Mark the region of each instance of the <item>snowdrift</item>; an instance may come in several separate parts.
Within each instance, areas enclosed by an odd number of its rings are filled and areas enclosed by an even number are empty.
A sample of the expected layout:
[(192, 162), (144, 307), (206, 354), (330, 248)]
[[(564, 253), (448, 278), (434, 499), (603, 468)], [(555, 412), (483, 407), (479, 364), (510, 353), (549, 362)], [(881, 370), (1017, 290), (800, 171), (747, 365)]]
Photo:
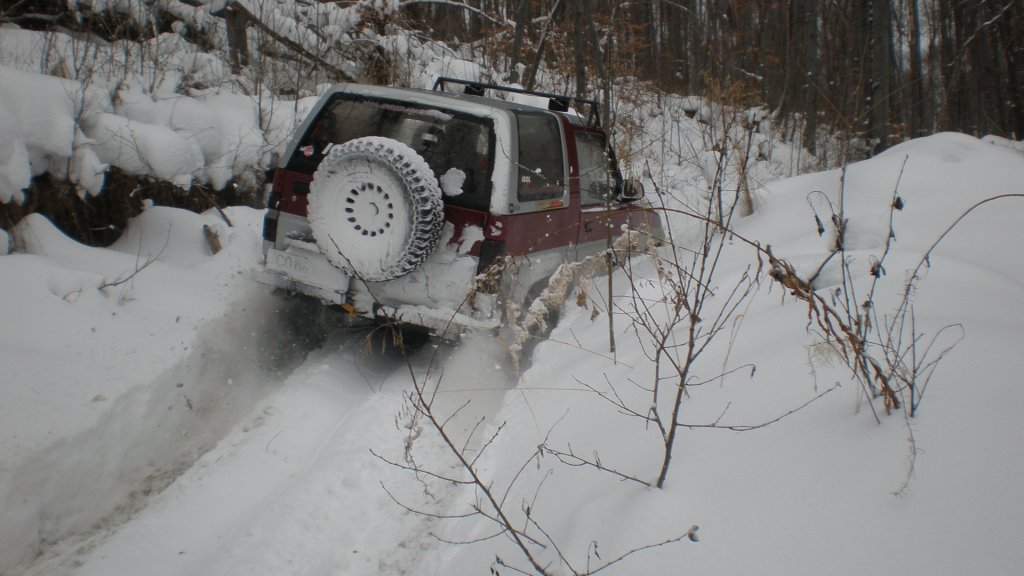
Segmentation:
[[(13, 253), (0, 257), (0, 379), (0, 572), (36, 574), (170, 574), (392, 573), (443, 574), (485, 573), (497, 557), (517, 566), (525, 565), (502, 537), (456, 547), (442, 542), (476, 540), (495, 533), (486, 520), (424, 518), (396, 506), (382, 487), (411, 507), (454, 515), (469, 511), (479, 495), (452, 485), (429, 493), (414, 477), (371, 456), (369, 449), (400, 461), (409, 441), (401, 409), (410, 370), (402, 364), (374, 364), (337, 337), (293, 372), (277, 376), (259, 361), (280, 346), (275, 300), (248, 273), (259, 263), (259, 211), (232, 208), (230, 229), (219, 216), (150, 207), (111, 249), (88, 248), (70, 241), (40, 217), (29, 217), (13, 233)], [(484, 419), (483, 437), (504, 425), (479, 467), (502, 490), (516, 479), (506, 499), (546, 528), (576, 570), (699, 528), (699, 540), (651, 548), (607, 569), (608, 574), (708, 573), (713, 574), (1014, 573), (1023, 563), (1024, 504), (1016, 484), (1024, 466), (1024, 447), (1018, 441), (1024, 323), (1021, 199), (1011, 198), (976, 208), (940, 242), (913, 297), (917, 328), (930, 334), (957, 323), (964, 337), (936, 370), (916, 419), (889, 414), (876, 423), (845, 367), (816, 352), (819, 337), (807, 331), (807, 308), (764, 278), (758, 292), (700, 364), (685, 405), (685, 422), (665, 490), (657, 490), (545, 457), (520, 470), (542, 440), (647, 480), (660, 466), (653, 431), (618, 412), (589, 388), (634, 394), (633, 383), (649, 385), (655, 372), (626, 317), (616, 319), (617, 353), (607, 352), (607, 317), (569, 302), (550, 340), (537, 346), (532, 367), (517, 380), (499, 346), (475, 336), (444, 352), (442, 384), (449, 411), (471, 399), (465, 426)], [(850, 222), (850, 269), (864, 283), (888, 233), (890, 199), (897, 187), (905, 208), (893, 216), (896, 239), (876, 305), (888, 310), (897, 302), (908, 270), (960, 214), (985, 198), (1016, 191), (1024, 177), (1024, 157), (1015, 149), (952, 133), (906, 143), (873, 160), (834, 171), (774, 182), (761, 194), (758, 213), (737, 222), (736, 232), (765, 244), (806, 272), (827, 256), (828, 238), (817, 233), (813, 214), (842, 196)], [(757, 262), (751, 247), (736, 241), (726, 252), (718, 278), (724, 287)], [(447, 465), (435, 438), (426, 431), (412, 442), (425, 465)], [(816, 401), (771, 425), (746, 432), (703, 428), (707, 424), (742, 426), (769, 422), (828, 391)], [(200, 236), (203, 224), (220, 229), (226, 249), (212, 256)], [(638, 256), (633, 269), (643, 283), (658, 284), (653, 265)], [(829, 291), (842, 271), (825, 268), (818, 288)], [(551, 549), (545, 555), (553, 573), (571, 573)], [(616, 298), (628, 298), (626, 277), (613, 277)], [(413, 359), (413, 374), (422, 374), (432, 350)], [(586, 288), (598, 302), (604, 279)]]

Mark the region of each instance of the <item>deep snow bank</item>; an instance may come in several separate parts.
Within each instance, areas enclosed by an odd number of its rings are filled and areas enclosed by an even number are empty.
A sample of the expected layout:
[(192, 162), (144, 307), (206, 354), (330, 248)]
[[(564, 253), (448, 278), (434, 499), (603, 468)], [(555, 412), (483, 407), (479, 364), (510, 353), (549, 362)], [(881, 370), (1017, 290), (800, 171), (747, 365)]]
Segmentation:
[[(176, 209), (150, 208), (137, 218), (112, 249), (89, 248), (68, 239), (41, 216), (28, 216), (13, 232), (17, 253), (0, 258), (0, 290), (6, 302), (0, 315), (0, 365), (4, 366), (0, 403), (0, 573), (33, 558), (47, 544), (133, 512), (135, 500), (164, 487), (216, 441), (272, 383), (259, 361), (273, 357), (274, 303), (265, 289), (253, 283), (247, 272), (259, 259), (257, 227), (261, 213), (246, 208), (228, 211), (237, 226), (230, 229), (216, 214), (197, 215)], [(219, 230), (226, 249), (212, 257), (202, 234), (204, 224)]]
[[(680, 434), (665, 490), (651, 490), (589, 467), (567, 467), (548, 455), (532, 458), (541, 442), (646, 481), (655, 478), (662, 462), (658, 429), (641, 419), (624, 414), (595, 390), (647, 412), (656, 375), (636, 329), (625, 316), (618, 316), (614, 361), (608, 349), (607, 317), (570, 304), (549, 341), (537, 346), (533, 364), (494, 420), (507, 424), (479, 465), (520, 526), (539, 526), (559, 544), (539, 553), (555, 574), (597, 566), (631, 550), (685, 534), (690, 525), (700, 525), (700, 541), (655, 547), (601, 573), (664, 574), (684, 570), (699, 574), (959, 574), (970, 571), (1012, 575), (1024, 560), (1017, 541), (1024, 536), (1024, 501), (1014, 483), (1024, 472), (1018, 408), (1024, 400), (1019, 374), (1024, 367), (1019, 352), (1024, 343), (1022, 198), (983, 205), (955, 228), (936, 249), (913, 296), (915, 328), (924, 335), (917, 352), (919, 361), (929, 339), (945, 326), (959, 324), (946, 335), (966, 335), (934, 372), (917, 417), (906, 421), (899, 412), (876, 421), (845, 366), (820, 350), (821, 336), (808, 331), (808, 310), (767, 279), (693, 368), (682, 415)], [(905, 206), (894, 215), (895, 243), (875, 299), (882, 318), (897, 305), (908, 271), (946, 228), (975, 203), (1000, 194), (1018, 192), (1024, 177), (1024, 155), (960, 134), (943, 134), (903, 144), (874, 159), (837, 170), (773, 182), (764, 190), (761, 211), (736, 223), (738, 233), (767, 245), (808, 275), (827, 258), (831, 237), (817, 235), (814, 210), (828, 223), (827, 205), (840, 206), (840, 188), (850, 224), (850, 268), (860, 295), (867, 295), (870, 266), (884, 248), (894, 190)], [(500, 537), (479, 545), (450, 548), (422, 571), (430, 574), (485, 572), (497, 557), (522, 568), (526, 563), (512, 544)], [(751, 247), (733, 241), (723, 255), (714, 288), (726, 295), (740, 273), (758, 264)], [(493, 522), (449, 521), (437, 533), (447, 541), (472, 541), (496, 533)], [(651, 264), (637, 260), (631, 270), (649, 306), (657, 306), (661, 293)], [(829, 389), (833, 390), (806, 408), (771, 425), (742, 433), (703, 426), (749, 426), (772, 421)], [(831, 292), (841, 280), (841, 271), (829, 268), (821, 276), (820, 289)], [(629, 307), (626, 277), (618, 273), (613, 280), (622, 309)], [(592, 302), (604, 302), (603, 281), (587, 288)], [(675, 387), (671, 367), (662, 364), (662, 387)], [(447, 514), (469, 513), (474, 500), (468, 492), (462, 505)], [(683, 347), (687, 340), (684, 326), (672, 342)], [(954, 343), (943, 337), (932, 352)], [(714, 300), (702, 316), (713, 317)]]
[[(570, 301), (549, 341), (537, 346), (533, 365), (511, 391), (486, 386), (507, 372), (478, 341), (460, 351), (478, 361), (439, 364), (448, 412), (473, 401), (462, 416), (470, 428), (482, 403), (488, 414), (476, 437), (488, 439), (498, 425), (503, 431), (477, 463), (515, 513), (530, 513), (578, 569), (700, 526), (700, 541), (653, 548), (608, 569), (601, 574), (868, 574), (1015, 574), (1023, 563), (1024, 500), (1018, 497), (1024, 450), (1019, 442), (1024, 312), (1020, 297), (1024, 281), (1019, 199), (980, 207), (939, 245), (914, 297), (917, 327), (929, 332), (960, 322), (967, 336), (939, 366), (916, 419), (884, 415), (877, 424), (847, 370), (816, 351), (821, 338), (807, 332), (807, 308), (767, 281), (696, 367), (683, 414), (686, 424), (754, 425), (778, 417), (833, 386), (833, 392), (777, 423), (747, 432), (682, 427), (666, 489), (654, 490), (588, 469), (562, 466), (549, 455), (527, 461), (541, 440), (649, 480), (660, 465), (657, 432), (586, 389), (616, 390), (645, 409), (654, 370), (625, 316), (617, 316), (616, 355), (608, 353), (607, 318), (600, 310), (606, 278), (588, 286), (587, 310)], [(171, 575), (341, 573), (356, 576), (386, 573), (443, 574), (486, 573), (496, 556), (522, 567), (517, 551), (502, 537), (451, 547), (435, 537), (464, 542), (496, 534), (493, 523), (478, 517), (442, 518), (471, 512), (480, 495), (450, 482), (437, 486), (371, 457), (370, 447), (400, 462), (411, 444), (419, 463), (449, 475), (457, 473), (429, 431), (406, 427), (409, 414), (401, 411), (404, 364), (369, 373), (363, 358), (325, 353), (289, 376), (289, 384), (266, 396), (214, 449), (106, 540), (32, 566), (31, 574)], [(888, 207), (897, 179), (904, 209), (893, 218), (897, 238), (876, 303), (887, 311), (899, 296), (907, 270), (954, 219), (979, 200), (1016, 189), (1024, 178), (1024, 155), (961, 135), (941, 135), (905, 144), (873, 160), (834, 171), (771, 183), (755, 216), (738, 221), (738, 231), (809, 271), (826, 257), (829, 241), (817, 235), (813, 211), (835, 201), (842, 181), (856, 249), (849, 253), (856, 281), (862, 285), (887, 233)], [(1, 308), (0, 348), (5, 366), (35, 349), (37, 357), (72, 362), (80, 381), (95, 384), (78, 398), (88, 408), (95, 386), (115, 386), (114, 367), (86, 363), (68, 350), (92, 351), (123, 342), (112, 328), (120, 326), (139, 339), (131, 365), (161, 364), (149, 373), (156, 384), (187, 355), (168, 351), (178, 338), (201, 341), (195, 332), (177, 334), (175, 292), (194, 298), (179, 323), (195, 328), (203, 315), (220, 318), (224, 308), (203, 303), (235, 269), (190, 247), (180, 255), (174, 247), (197, 241), (192, 234), (172, 238), (163, 256), (181, 264), (167, 275), (146, 268), (128, 293), (95, 296), (95, 281), (134, 269), (139, 241), (126, 237), (117, 256), (103, 250), (66, 257), (17, 254), (0, 258), (0, 289), (24, 304), (24, 310)], [(722, 257), (717, 285), (723, 290), (757, 260), (749, 247), (735, 242)], [(54, 403), (51, 411), (31, 399), (21, 402), (50, 427), (79, 416), (75, 402)], [(662, 293), (651, 263), (636, 258), (632, 271), (653, 303)], [(62, 374), (59, 361), (22, 373), (37, 387)], [(142, 317), (163, 318), (168, 337), (141, 332)], [(406, 504), (438, 514), (426, 519), (394, 506), (381, 484)], [(894, 497), (907, 479), (911, 432), (918, 451), (909, 489)], [(151, 226), (144, 246), (164, 246), (165, 228)], [(554, 574), (568, 571), (550, 547), (542, 557)], [(627, 303), (626, 277), (613, 277), (617, 301)], [(827, 270), (821, 289), (833, 289), (836, 276)], [(31, 317), (54, 321), (52, 332)], [(162, 400), (184, 404), (180, 395)]]

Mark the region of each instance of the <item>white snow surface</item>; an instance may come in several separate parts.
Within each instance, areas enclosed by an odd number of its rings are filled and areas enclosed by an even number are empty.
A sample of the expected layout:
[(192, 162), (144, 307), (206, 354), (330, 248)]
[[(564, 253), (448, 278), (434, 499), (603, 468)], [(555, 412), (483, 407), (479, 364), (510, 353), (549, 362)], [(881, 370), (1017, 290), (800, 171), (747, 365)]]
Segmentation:
[[(523, 465), (542, 440), (649, 481), (660, 469), (657, 435), (586, 390), (614, 385), (630, 398), (632, 382), (648, 385), (654, 372), (625, 316), (616, 316), (616, 354), (608, 354), (606, 315), (568, 303), (550, 340), (537, 346), (530, 369), (516, 376), (498, 338), (472, 333), (456, 345), (433, 343), (405, 361), (366, 353), (350, 332), (334, 331), (322, 347), (305, 353), (281, 323), (287, 305), (252, 278), (260, 259), (259, 210), (228, 209), (231, 227), (216, 212), (198, 215), (168, 208), (148, 208), (111, 249), (89, 248), (69, 240), (39, 215), (24, 219), (13, 232), (12, 253), (0, 259), (0, 573), (35, 575), (487, 574), (496, 557), (523, 569), (529, 567), (505, 537), (452, 546), (494, 534), (493, 525), (479, 517), (452, 521), (414, 514), (393, 502), (441, 515), (469, 513), (479, 494), (452, 484), (426, 483), (370, 454), (370, 450), (399, 463), (410, 446), (420, 465), (455, 475), (437, 437), (425, 428), (410, 437), (402, 399), (412, 377), (440, 379), (439, 412), (457, 414), (451, 423), (462, 437), (480, 420), (475, 446), (503, 426), (478, 462), (481, 473), (502, 492), (516, 478), (506, 500), (521, 523), (525, 505), (577, 571), (699, 527), (699, 539), (652, 548), (605, 569), (605, 574), (1018, 574), (1024, 563), (1024, 502), (1018, 484), (1024, 468), (1021, 420), (1024, 333), (1024, 233), (1019, 226), (1024, 200), (1009, 198), (978, 207), (939, 243), (913, 298), (917, 329), (928, 334), (958, 323), (965, 337), (937, 368), (915, 419), (881, 413), (879, 425), (845, 369), (814, 353), (817, 338), (807, 332), (807, 309), (765, 278), (755, 296), (698, 365), (684, 409), (686, 423), (740, 425), (771, 421), (838, 384), (821, 399), (769, 426), (746, 432), (683, 427), (664, 490), (646, 488), (590, 469), (568, 467), (549, 456)], [(1024, 156), (1018, 150), (954, 133), (908, 142), (846, 170), (845, 191), (854, 275), (866, 282), (868, 265), (884, 244), (894, 187), (906, 206), (894, 215), (895, 240), (875, 305), (892, 310), (909, 269), (959, 215), (982, 199), (1021, 190)], [(737, 233), (767, 245), (802, 271), (812, 271), (827, 255), (828, 239), (816, 234), (812, 210), (838, 198), (840, 172), (832, 171), (772, 182), (760, 192), (758, 211), (736, 223)], [(722, 288), (757, 260), (751, 248), (737, 241), (725, 251), (718, 277)], [(652, 265), (637, 257), (632, 272), (659, 295)], [(203, 238), (203, 224), (217, 229), (225, 249), (213, 256)], [(572, 573), (550, 549), (540, 556), (553, 575)], [(910, 431), (918, 450), (912, 477), (907, 481)], [(587, 286), (592, 301), (601, 302), (606, 278)], [(827, 266), (818, 283), (823, 291), (840, 276)], [(625, 276), (615, 274), (615, 295), (627, 295)], [(756, 365), (723, 378), (715, 376), (748, 363)], [(685, 236), (686, 223), (672, 219), (673, 229)]]
[(103, 91), (75, 82), (55, 77), (28, 73), (0, 65), (0, 127), (5, 143), (0, 146), (0, 202), (23, 201), (22, 190), (27, 187), (29, 176), (42, 174), (49, 171), (60, 177), (66, 177), (89, 193), (97, 194), (103, 181), (95, 172), (102, 167), (89, 148), (90, 144), (83, 134), (77, 120), (94, 118), (110, 108), (109, 98)]
[[(224, 64), (209, 54), (198, 53), (180, 35), (166, 33), (147, 45), (127, 44), (123, 47), (89, 44), (60, 32), (45, 34), (0, 26), (0, 129), (4, 142), (0, 144), (0, 202), (22, 202), (31, 176), (47, 173), (77, 185), (79, 195), (97, 195), (102, 189), (105, 173), (111, 165), (133, 174), (147, 175), (187, 188), (194, 180), (220, 190), (234, 178), (266, 170), (302, 115), (297, 115), (300, 104), (265, 95), (245, 96), (224, 86)], [(163, 55), (158, 70), (145, 58), (153, 52)], [(185, 78), (203, 88), (183, 86)]]

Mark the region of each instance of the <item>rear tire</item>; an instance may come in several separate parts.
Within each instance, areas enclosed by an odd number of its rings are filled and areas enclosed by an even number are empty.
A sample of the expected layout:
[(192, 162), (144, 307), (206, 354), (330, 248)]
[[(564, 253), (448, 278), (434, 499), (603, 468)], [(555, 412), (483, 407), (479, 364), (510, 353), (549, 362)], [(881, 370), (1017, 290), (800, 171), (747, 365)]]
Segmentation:
[(444, 209), (440, 187), (430, 167), (413, 149), (395, 140), (379, 137), (367, 137), (353, 140), (333, 148), (320, 164), (312, 182), (308, 210), (310, 227), (320, 249), (332, 264), (347, 274), (369, 281), (386, 281), (408, 274), (421, 265), (436, 247), (444, 224)]

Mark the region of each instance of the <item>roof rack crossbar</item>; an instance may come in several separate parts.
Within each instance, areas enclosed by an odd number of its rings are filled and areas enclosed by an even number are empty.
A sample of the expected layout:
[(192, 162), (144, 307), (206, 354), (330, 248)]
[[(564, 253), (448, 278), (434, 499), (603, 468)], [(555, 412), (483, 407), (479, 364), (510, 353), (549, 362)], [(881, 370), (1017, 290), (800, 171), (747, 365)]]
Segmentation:
[(446, 84), (454, 84), (464, 86), (464, 92), (473, 95), (482, 96), (485, 90), (531, 95), (550, 99), (549, 109), (560, 111), (567, 111), (570, 105), (584, 105), (589, 106), (588, 124), (597, 127), (602, 126), (599, 111), (600, 105), (596, 100), (524, 89), (515, 87), (473, 81), (447, 77), (438, 77), (433, 86), (432, 91), (444, 91)]

